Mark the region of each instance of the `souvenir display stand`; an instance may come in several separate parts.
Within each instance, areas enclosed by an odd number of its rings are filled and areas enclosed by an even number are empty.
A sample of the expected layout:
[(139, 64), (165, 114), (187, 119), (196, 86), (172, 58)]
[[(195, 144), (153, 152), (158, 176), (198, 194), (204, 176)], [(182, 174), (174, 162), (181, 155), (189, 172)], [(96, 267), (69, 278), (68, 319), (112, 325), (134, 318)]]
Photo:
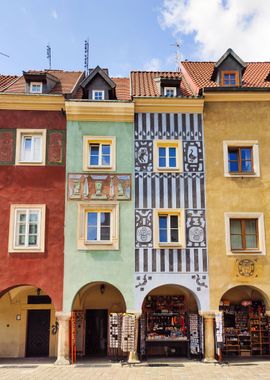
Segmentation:
[(223, 301), (219, 309), (223, 311), (223, 342), (222, 353), (224, 357), (235, 356), (264, 356), (270, 354), (269, 318), (265, 314), (265, 307), (261, 301), (251, 302), (253, 301), (243, 301), (241, 305), (232, 305), (227, 301)]

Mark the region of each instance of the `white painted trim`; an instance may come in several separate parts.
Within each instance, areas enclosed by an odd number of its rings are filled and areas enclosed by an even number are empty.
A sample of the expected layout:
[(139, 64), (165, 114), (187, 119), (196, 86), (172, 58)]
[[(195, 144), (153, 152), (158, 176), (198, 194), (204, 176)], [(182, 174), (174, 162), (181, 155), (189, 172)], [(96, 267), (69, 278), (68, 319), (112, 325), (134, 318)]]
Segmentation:
[[(41, 94), (43, 90), (43, 83), (41, 82), (30, 82), (30, 93), (33, 94)], [(33, 85), (40, 85), (40, 91), (33, 91)]]
[(92, 100), (100, 101), (99, 99), (95, 99), (95, 94), (98, 93), (102, 93), (102, 99), (100, 100), (104, 100), (105, 98), (105, 91), (103, 90), (92, 90)]
[[(177, 94), (177, 88), (175, 87), (164, 87), (164, 96), (166, 97), (170, 97), (168, 98), (172, 97), (175, 97)], [(170, 96), (166, 95), (166, 91), (169, 90), (171, 90), (169, 91), (173, 90), (173, 96)]]

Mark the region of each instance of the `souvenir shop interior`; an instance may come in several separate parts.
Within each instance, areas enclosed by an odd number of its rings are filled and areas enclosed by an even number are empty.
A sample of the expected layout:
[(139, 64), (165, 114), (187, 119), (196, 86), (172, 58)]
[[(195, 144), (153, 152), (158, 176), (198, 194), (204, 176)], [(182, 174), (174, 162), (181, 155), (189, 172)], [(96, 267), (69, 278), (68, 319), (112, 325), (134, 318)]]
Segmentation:
[(203, 351), (202, 321), (198, 313), (196, 301), (192, 294), (186, 289), (179, 286), (167, 285), (155, 289), (147, 295), (144, 301), (140, 321), (140, 338), (139, 351), (141, 359), (146, 359), (153, 356), (164, 357), (196, 357), (201, 358)]
[(270, 323), (269, 318), (265, 313), (265, 304), (262, 294), (250, 287), (246, 286), (239, 286), (228, 291), (222, 298), (220, 304), (220, 309), (223, 313), (221, 321), (222, 337), (222, 341), (220, 345), (221, 351), (223, 357), (233, 357), (264, 356), (270, 354), (270, 336), (269, 331)]

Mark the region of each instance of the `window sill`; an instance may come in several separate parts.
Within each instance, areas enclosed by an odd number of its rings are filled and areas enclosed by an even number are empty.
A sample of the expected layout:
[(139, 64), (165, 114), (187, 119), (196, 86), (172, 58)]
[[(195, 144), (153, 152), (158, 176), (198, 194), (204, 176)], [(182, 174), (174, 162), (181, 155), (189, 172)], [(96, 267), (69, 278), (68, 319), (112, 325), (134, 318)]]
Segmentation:
[(239, 177), (259, 177), (259, 174), (255, 173), (257, 172), (254, 172), (250, 173), (225, 173), (225, 177), (232, 177), (230, 178)]
[(111, 241), (85, 241), (85, 245), (90, 245), (88, 246), (95, 245), (102, 245), (106, 246), (104, 245), (109, 246), (107, 245), (112, 246), (113, 244), (113, 242)]
[(157, 168), (156, 167), (155, 172), (183, 172), (178, 168)]
[(184, 246), (180, 243), (158, 243), (157, 248), (162, 248), (160, 249), (167, 248), (182, 248), (183, 250)]
[(265, 254), (266, 253), (261, 250), (237, 250), (233, 251), (227, 252), (227, 256), (255, 256), (259, 255), (260, 256), (264, 256)]
[(17, 249), (13, 249), (9, 250), (9, 253), (44, 253), (45, 251), (40, 249), (40, 248), (35, 249), (31, 248), (33, 249), (23, 248), (15, 248)]

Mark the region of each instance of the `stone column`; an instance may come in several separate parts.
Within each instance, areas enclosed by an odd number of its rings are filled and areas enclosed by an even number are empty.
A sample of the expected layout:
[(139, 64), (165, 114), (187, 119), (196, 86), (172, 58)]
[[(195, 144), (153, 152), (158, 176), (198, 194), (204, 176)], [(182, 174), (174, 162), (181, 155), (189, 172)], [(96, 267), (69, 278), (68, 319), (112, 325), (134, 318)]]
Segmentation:
[(57, 359), (55, 363), (57, 365), (69, 365), (70, 363), (69, 356), (70, 350), (69, 335), (70, 323), (71, 313), (56, 312), (56, 317), (59, 324), (58, 337)]
[(141, 313), (142, 312), (133, 312), (131, 313), (135, 315), (135, 323), (134, 342), (134, 351), (129, 352), (128, 363), (132, 364), (139, 363), (140, 363), (139, 359), (138, 358), (138, 345), (139, 333), (138, 335), (139, 329), (139, 320)]
[(215, 346), (214, 327), (214, 323), (215, 313), (208, 312), (201, 314), (203, 315), (204, 323), (204, 360), (202, 360), (206, 363), (214, 363), (216, 362), (215, 355)]

